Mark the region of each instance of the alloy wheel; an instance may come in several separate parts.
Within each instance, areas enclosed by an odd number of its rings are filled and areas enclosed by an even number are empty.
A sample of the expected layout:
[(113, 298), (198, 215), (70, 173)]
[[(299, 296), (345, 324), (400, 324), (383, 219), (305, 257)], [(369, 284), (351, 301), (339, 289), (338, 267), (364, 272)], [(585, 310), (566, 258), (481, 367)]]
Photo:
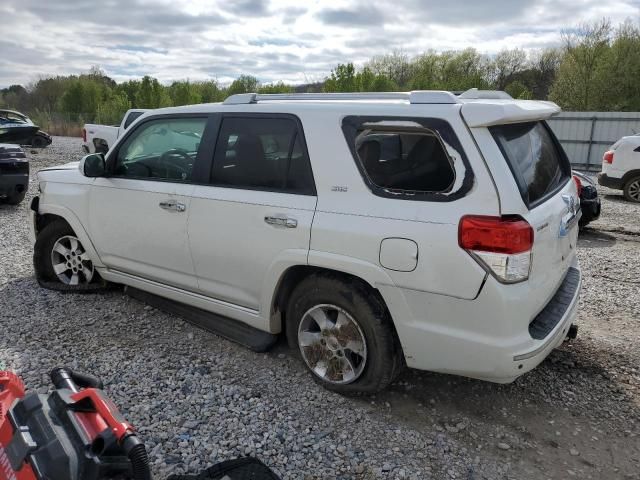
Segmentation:
[(640, 179), (638, 179), (631, 183), (628, 188), (628, 194), (634, 201), (639, 202), (640, 202)]
[(360, 327), (354, 318), (347, 312), (338, 306), (327, 304), (313, 306), (303, 316), (298, 329), (298, 344), (304, 360), (313, 373), (326, 382), (337, 384), (346, 384), (351, 383), (358, 379), (363, 373), (367, 358), (367, 349), (365, 337)]
[(80, 285), (84, 285), (90, 283), (94, 274), (94, 267), (86, 252), (77, 238), (71, 235), (60, 237), (55, 243), (51, 252), (51, 262), (54, 272), (59, 280), (64, 284), (73, 286)]

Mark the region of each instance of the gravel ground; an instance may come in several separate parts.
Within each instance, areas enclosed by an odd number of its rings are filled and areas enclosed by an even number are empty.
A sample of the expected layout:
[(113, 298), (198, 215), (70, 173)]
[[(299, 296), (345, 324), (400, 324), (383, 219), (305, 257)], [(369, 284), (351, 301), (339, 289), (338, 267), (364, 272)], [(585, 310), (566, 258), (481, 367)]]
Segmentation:
[[(195, 472), (212, 463), (247, 454), (256, 455), (286, 479), (345, 478), (371, 479), (378, 478), (536, 479), (545, 478), (640, 479), (640, 233), (640, 206), (624, 202), (620, 192), (603, 189), (603, 215), (581, 236), (578, 251), (584, 274), (584, 286), (580, 303), (579, 337), (556, 350), (540, 367), (508, 386), (418, 371), (407, 371), (386, 393), (353, 400), (326, 391), (315, 384), (299, 362), (289, 356), (283, 344), (267, 354), (257, 354), (136, 301), (118, 290), (86, 295), (62, 294), (40, 289), (34, 281), (26, 218), (29, 198), (18, 207), (0, 205), (0, 363), (22, 374), (29, 387), (45, 393), (49, 383), (46, 374), (52, 367), (64, 364), (102, 376), (108, 392), (139, 430), (147, 443), (157, 479), (174, 472)], [(43, 151), (30, 154), (32, 174), (42, 167), (79, 159), (81, 140), (54, 136), (53, 144)], [(37, 189), (32, 181), (29, 196)]]

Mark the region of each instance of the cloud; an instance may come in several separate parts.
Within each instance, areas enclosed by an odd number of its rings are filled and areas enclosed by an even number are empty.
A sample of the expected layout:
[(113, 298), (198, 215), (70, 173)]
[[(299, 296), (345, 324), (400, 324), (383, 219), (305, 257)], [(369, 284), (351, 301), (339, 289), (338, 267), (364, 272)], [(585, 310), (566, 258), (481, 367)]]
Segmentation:
[(318, 18), (324, 23), (330, 25), (353, 27), (362, 27), (384, 25), (386, 18), (382, 11), (373, 6), (360, 8), (350, 8), (328, 9), (323, 10), (318, 13)]
[(593, 21), (608, 15), (615, 24), (629, 17), (637, 19), (640, 13), (637, 0), (538, 0), (495, 0), (456, 2), (437, 0), (334, 0), (330, 2), (301, 2), (297, 0), (117, 0), (87, 1), (83, 0), (21, 0), (17, 2), (0, 1), (0, 16), (4, 25), (20, 25), (18, 34), (0, 39), (0, 88), (16, 83), (27, 84), (43, 76), (74, 74), (87, 71), (94, 64), (119, 82), (149, 73), (165, 83), (180, 79), (217, 79), (222, 82), (230, 82), (242, 73), (254, 75), (264, 82), (283, 81), (293, 83), (322, 80), (338, 63), (352, 61), (360, 65), (373, 56), (400, 50), (410, 56), (432, 49), (439, 51), (474, 47), (482, 53), (494, 53), (503, 48), (535, 49), (559, 43), (561, 30), (584, 21)]
[(285, 8), (281, 11), (283, 23), (285, 24), (290, 24), (296, 22), (298, 18), (308, 12), (307, 8), (301, 7), (288, 7), (290, 8)]
[(269, 0), (235, 0), (232, 2), (228, 2), (234, 7), (228, 12), (240, 16), (250, 16), (254, 17), (267, 15), (269, 10)]

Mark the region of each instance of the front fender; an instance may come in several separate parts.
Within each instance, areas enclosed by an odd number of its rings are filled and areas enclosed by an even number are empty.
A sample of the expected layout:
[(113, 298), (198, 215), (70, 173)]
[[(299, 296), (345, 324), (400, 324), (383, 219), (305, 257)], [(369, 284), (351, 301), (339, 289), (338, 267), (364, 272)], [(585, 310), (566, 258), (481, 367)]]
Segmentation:
[(71, 227), (85, 249), (95, 267), (105, 267), (81, 222), (72, 210), (60, 205), (44, 204), (40, 203), (38, 210), (37, 215), (54, 215), (63, 218)]

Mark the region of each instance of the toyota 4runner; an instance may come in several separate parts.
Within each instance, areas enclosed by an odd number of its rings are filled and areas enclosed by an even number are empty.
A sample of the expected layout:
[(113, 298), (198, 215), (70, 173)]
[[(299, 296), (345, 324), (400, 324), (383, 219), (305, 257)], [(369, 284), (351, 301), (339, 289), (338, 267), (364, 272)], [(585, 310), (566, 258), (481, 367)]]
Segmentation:
[(42, 170), (38, 175), (40, 194), (31, 204), (35, 273), (42, 286), (76, 291), (96, 288), (111, 281), (193, 308), (209, 319), (210, 327), (238, 325), (238, 336), (286, 334), (289, 344), (320, 384), (343, 393), (373, 392), (388, 385), (403, 366), (507, 383), (538, 365), (567, 336), (574, 320), (582, 277), (575, 254), (580, 206), (568, 159), (545, 120), (560, 111), (552, 102), (515, 100), (503, 93), (472, 90), (459, 95), (440, 91), (355, 94), (233, 95), (222, 103), (169, 108), (145, 113), (131, 125), (105, 156), (93, 154), (73, 164)]

